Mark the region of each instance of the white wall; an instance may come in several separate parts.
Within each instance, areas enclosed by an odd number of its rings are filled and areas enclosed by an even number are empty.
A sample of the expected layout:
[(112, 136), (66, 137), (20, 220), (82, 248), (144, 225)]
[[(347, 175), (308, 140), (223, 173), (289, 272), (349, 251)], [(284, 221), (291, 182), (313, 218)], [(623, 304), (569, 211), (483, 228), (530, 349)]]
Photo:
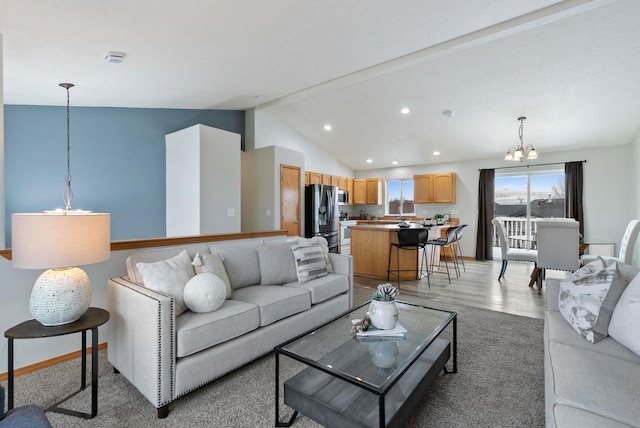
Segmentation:
[(5, 223), (4, 225), (5, 213), (5, 190), (4, 167), (4, 115), (3, 108), (4, 104), (3, 99), (3, 37), (0, 33), (0, 111), (0, 219), (2, 219), (0, 222), (0, 248), (6, 248)]
[(260, 110), (254, 109), (246, 112), (245, 150), (249, 151), (253, 148), (257, 149), (272, 146), (284, 147), (304, 154), (304, 170), (321, 172), (327, 174), (339, 176), (352, 177), (354, 172), (329, 154), (299, 134), (292, 130), (280, 121), (268, 113)]
[(241, 228), (241, 136), (235, 133), (203, 125), (197, 125), (166, 135), (166, 236), (189, 236), (240, 232)]
[(284, 164), (299, 167), (301, 171), (301, 186), (300, 190), (301, 208), (303, 208), (304, 194), (304, 163), (305, 155), (301, 152), (278, 146), (270, 146), (242, 153), (242, 232), (273, 230), (280, 229), (280, 166)]

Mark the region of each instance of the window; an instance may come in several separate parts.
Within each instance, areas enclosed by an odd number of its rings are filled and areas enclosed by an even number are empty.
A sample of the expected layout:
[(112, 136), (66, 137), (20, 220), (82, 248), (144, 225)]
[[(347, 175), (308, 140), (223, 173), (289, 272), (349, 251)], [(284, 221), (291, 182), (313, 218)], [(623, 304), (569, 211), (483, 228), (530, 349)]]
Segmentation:
[(535, 248), (536, 225), (537, 219), (546, 218), (565, 218), (565, 178), (563, 170), (541, 172), (502, 174), (496, 173), (495, 182), (495, 194), (494, 217), (500, 218), (505, 226), (506, 233), (511, 247), (516, 248)]
[(413, 197), (414, 199), (414, 184), (413, 179), (401, 180), (387, 180), (387, 215), (414, 215), (415, 211)]

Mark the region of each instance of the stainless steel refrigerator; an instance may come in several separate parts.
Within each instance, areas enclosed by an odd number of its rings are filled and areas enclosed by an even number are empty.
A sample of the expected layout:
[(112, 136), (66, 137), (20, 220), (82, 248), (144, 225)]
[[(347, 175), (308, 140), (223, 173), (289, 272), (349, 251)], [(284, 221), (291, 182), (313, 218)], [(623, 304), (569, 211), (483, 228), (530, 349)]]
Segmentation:
[(305, 236), (308, 238), (316, 236), (323, 236), (328, 242), (329, 252), (338, 253), (338, 241), (339, 219), (338, 199), (337, 195), (338, 187), (325, 185), (314, 184), (305, 187)]

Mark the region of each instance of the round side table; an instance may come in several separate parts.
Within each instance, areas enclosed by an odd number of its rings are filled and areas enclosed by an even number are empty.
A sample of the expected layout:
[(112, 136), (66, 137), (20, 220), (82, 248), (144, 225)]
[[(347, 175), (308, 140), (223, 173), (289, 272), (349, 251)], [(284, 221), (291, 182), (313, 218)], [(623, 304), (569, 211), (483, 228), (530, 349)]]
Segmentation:
[[(89, 419), (93, 418), (97, 413), (98, 381), (98, 327), (106, 323), (111, 315), (104, 309), (91, 307), (77, 320), (71, 323), (55, 326), (44, 326), (34, 319), (26, 321), (12, 327), (5, 331), (5, 336), (8, 340), (8, 409), (13, 409), (14, 381), (14, 360), (13, 340), (18, 339), (33, 339), (59, 336), (81, 332), (82, 338), (81, 358), (82, 356), (81, 385), (80, 389), (52, 406), (46, 410)], [(92, 345), (91, 352), (92, 356), (91, 403), (91, 414), (79, 412), (59, 407), (65, 401), (82, 391), (86, 388), (86, 334), (89, 329), (92, 333)]]

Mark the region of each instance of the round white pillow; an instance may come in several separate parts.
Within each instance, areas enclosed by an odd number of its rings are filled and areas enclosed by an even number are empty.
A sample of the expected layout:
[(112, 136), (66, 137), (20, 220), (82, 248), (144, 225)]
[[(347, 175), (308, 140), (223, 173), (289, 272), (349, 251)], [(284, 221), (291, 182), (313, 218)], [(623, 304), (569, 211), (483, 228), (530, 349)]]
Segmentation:
[(226, 297), (226, 287), (224, 281), (213, 273), (205, 272), (196, 275), (187, 282), (184, 289), (183, 298), (186, 305), (191, 311), (198, 313), (202, 313), (215, 311), (223, 304)]

